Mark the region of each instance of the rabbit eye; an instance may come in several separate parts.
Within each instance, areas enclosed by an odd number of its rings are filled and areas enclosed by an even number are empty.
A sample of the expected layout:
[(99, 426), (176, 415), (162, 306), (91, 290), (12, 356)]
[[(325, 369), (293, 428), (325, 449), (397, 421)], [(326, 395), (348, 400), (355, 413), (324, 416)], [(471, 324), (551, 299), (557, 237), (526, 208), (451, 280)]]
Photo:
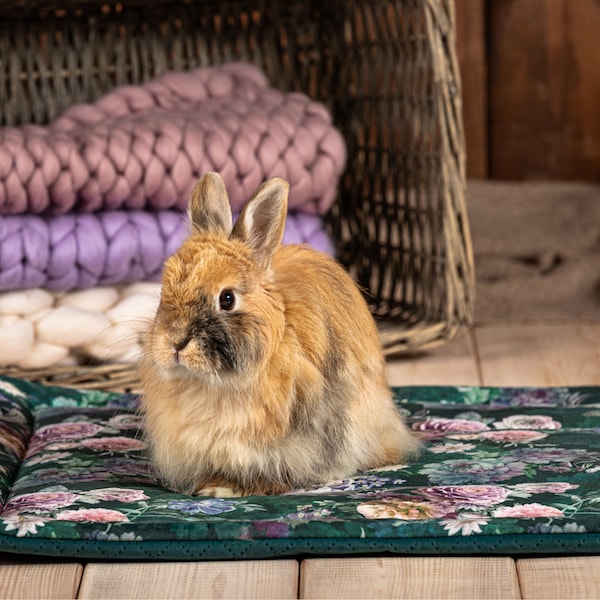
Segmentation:
[(236, 299), (233, 291), (228, 289), (221, 291), (219, 298), (219, 306), (221, 310), (226, 311), (231, 311), (235, 306)]

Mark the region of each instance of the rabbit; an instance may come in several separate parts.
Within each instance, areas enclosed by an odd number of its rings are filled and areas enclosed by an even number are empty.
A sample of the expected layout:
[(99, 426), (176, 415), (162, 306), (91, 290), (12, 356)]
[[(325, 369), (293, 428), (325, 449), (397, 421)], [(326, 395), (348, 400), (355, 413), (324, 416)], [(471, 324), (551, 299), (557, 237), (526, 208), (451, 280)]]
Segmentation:
[(348, 477), (360, 471), (403, 462), (418, 450), (418, 444), (396, 409), (385, 376), (385, 364), (375, 323), (361, 292), (348, 273), (332, 257), (304, 245), (282, 245), (289, 184), (276, 177), (262, 184), (244, 207), (234, 227), (225, 185), (219, 173), (206, 173), (192, 191), (188, 210), (191, 232), (178, 251), (165, 262), (159, 306), (143, 351), (139, 373), (142, 386), (141, 401), (150, 456), (160, 477), (170, 489), (186, 494), (222, 497), (280, 494)]

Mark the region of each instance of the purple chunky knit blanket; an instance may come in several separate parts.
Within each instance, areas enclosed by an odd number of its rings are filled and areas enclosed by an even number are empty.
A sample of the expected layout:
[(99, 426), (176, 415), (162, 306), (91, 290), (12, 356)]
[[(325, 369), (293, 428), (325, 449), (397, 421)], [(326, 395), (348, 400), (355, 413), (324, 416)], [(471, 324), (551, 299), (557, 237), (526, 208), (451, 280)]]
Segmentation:
[[(177, 211), (128, 211), (122, 210), (87, 214), (72, 214), (49, 217), (31, 215), (0, 217), (0, 291), (20, 290), (39, 287), (54, 291), (63, 291), (159, 279), (165, 259), (177, 249), (189, 231), (184, 213)], [(292, 212), (288, 215), (283, 243), (307, 243), (320, 250), (333, 254), (333, 249), (319, 216)]]
[(328, 209), (334, 198), (345, 159), (345, 145), (324, 106), (299, 93), (283, 93), (271, 87), (261, 71), (249, 64), (234, 63), (226, 65), (163, 75), (143, 85), (120, 87), (93, 103), (72, 106), (47, 126), (27, 126), (0, 129), (0, 215), (107, 211), (118, 209), (141, 210), (185, 209), (192, 187), (201, 174), (212, 169), (221, 173), (228, 189), (233, 210), (238, 210), (263, 180), (279, 175), (290, 182), (290, 210), (321, 215)]

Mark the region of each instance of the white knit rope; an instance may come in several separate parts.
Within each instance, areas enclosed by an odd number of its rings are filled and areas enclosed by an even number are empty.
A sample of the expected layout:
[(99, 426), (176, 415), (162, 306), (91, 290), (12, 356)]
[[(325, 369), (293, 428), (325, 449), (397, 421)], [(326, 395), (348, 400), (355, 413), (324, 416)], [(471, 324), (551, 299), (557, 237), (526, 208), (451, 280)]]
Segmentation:
[(144, 335), (150, 326), (157, 308), (160, 295), (160, 284), (143, 282), (125, 286), (101, 287), (65, 293), (50, 292), (43, 289), (34, 289), (0, 294), (0, 367), (38, 368), (78, 364), (92, 359), (108, 363), (132, 361), (140, 357)]

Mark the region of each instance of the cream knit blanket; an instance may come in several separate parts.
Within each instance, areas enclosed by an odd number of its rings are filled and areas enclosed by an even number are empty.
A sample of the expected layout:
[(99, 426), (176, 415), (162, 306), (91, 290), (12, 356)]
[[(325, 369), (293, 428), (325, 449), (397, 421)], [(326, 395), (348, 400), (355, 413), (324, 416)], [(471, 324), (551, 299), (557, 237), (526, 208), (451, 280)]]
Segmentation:
[(61, 365), (89, 363), (91, 359), (102, 363), (133, 361), (140, 356), (145, 331), (149, 328), (157, 308), (160, 295), (160, 283), (136, 283), (125, 286), (92, 288), (68, 293), (50, 292), (39, 288), (23, 291), (0, 294), (0, 367), (39, 368)]

